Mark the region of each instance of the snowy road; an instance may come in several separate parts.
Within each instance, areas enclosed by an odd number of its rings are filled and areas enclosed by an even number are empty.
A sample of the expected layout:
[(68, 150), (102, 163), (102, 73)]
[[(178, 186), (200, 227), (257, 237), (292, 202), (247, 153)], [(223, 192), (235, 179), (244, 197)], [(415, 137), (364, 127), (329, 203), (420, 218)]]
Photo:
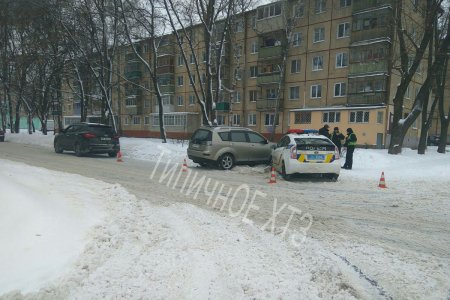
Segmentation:
[[(333, 258), (347, 277), (355, 277), (352, 289), (359, 290), (356, 294), (360, 297), (377, 295), (381, 298), (444, 298), (449, 296), (450, 260), (450, 211), (448, 181), (427, 183), (425, 190), (420, 180), (405, 181), (388, 181), (389, 189), (377, 188), (378, 179), (352, 178), (350, 173), (343, 173), (337, 183), (319, 180), (307, 181), (301, 179), (288, 182), (280, 180), (274, 185), (267, 185), (269, 174), (263, 172), (262, 168), (237, 168), (230, 172), (199, 168), (192, 165), (187, 173), (180, 173), (181, 163), (176, 159), (176, 167), (164, 167), (170, 156), (165, 156), (156, 169), (156, 163), (127, 159), (122, 164), (104, 156), (78, 158), (71, 154), (58, 155), (46, 147), (9, 143), (3, 143), (0, 158), (17, 161), (44, 168), (78, 174), (114, 184), (118, 183), (140, 199), (161, 206), (166, 206), (177, 202), (188, 203), (213, 211), (223, 217), (232, 216), (236, 219), (254, 223), (254, 228), (262, 228), (289, 239), (292, 233), (306, 232), (307, 239), (300, 247), (324, 248)], [(209, 269), (211, 263), (205, 262), (195, 274), (201, 276), (202, 268)], [(196, 237), (194, 227), (192, 235), (184, 239), (186, 243)], [(369, 287), (366, 295), (360, 290), (365, 284)], [(252, 208), (250, 199), (256, 194)], [(171, 226), (183, 226), (182, 221)], [(283, 230), (289, 222), (288, 233)], [(195, 188), (189, 193), (189, 184)], [(320, 263), (316, 256), (313, 263)], [(244, 197), (247, 191), (251, 197)], [(216, 182), (219, 188), (214, 189)], [(198, 290), (206, 290), (200, 286)]]

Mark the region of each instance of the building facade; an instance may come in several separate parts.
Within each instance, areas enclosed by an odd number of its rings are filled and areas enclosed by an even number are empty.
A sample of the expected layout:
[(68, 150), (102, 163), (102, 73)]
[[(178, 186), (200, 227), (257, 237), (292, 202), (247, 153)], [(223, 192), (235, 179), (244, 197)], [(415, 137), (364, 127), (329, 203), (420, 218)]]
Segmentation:
[[(339, 127), (343, 132), (350, 126), (358, 136), (358, 144), (374, 148), (383, 148), (388, 145), (393, 111), (392, 100), (400, 78), (394, 67), (398, 56), (395, 33), (393, 0), (304, 0), (300, 1), (281, 1), (265, 5), (235, 17), (222, 55), (224, 64), (221, 80), (226, 88), (215, 101), (215, 120), (218, 125), (242, 126), (249, 127), (276, 140), (289, 129), (318, 129), (325, 124)], [(194, 27), (190, 30), (196, 43), (195, 56), (200, 59), (197, 72), (190, 82), (185, 62), (173, 35), (160, 37), (157, 59), (157, 71), (159, 88), (162, 94), (165, 127), (169, 138), (187, 138), (201, 125), (201, 114), (192, 85), (204, 85), (205, 65), (200, 61), (205, 51), (202, 42), (201, 27)], [(154, 86), (144, 65), (129, 47), (122, 47), (118, 54), (119, 66), (117, 82), (113, 97), (114, 106), (122, 135), (140, 137), (159, 137), (159, 109), (154, 92)], [(420, 22), (423, 17), (419, 5), (425, 5), (425, 1), (404, 1), (405, 18), (416, 35), (420, 36)], [(409, 113), (415, 96), (426, 76), (426, 69), (422, 67), (415, 75), (405, 98), (405, 113)], [(405, 146), (415, 146), (420, 135), (420, 126), (413, 126), (409, 131), (405, 140)], [(136, 44), (140, 55), (151, 62), (152, 57), (150, 41), (144, 40)], [(186, 59), (192, 67), (196, 66), (194, 56), (187, 51)], [(71, 115), (66, 111), (66, 118)]]

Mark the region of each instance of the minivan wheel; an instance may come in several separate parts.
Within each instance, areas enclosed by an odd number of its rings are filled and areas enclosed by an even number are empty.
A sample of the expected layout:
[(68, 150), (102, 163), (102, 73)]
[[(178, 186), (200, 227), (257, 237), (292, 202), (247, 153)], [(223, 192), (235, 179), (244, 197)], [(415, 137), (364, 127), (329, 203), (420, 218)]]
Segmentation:
[(80, 143), (76, 143), (74, 147), (75, 154), (77, 157), (81, 157), (83, 155)]
[(218, 159), (218, 163), (220, 168), (225, 170), (229, 170), (233, 168), (234, 164), (234, 159), (233, 155), (229, 153), (225, 153)]
[(55, 152), (61, 154), (59, 153), (63, 153), (63, 149), (59, 142), (55, 142), (54, 144), (54, 148)]

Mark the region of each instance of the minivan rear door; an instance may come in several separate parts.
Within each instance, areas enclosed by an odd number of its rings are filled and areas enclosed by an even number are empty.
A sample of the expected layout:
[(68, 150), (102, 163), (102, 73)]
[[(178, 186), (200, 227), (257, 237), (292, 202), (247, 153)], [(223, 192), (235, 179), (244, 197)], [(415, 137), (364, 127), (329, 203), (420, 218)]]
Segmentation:
[(196, 130), (191, 138), (189, 145), (190, 150), (200, 151), (204, 151), (211, 144), (212, 140), (212, 132), (208, 130), (203, 129), (199, 129), (197, 130)]

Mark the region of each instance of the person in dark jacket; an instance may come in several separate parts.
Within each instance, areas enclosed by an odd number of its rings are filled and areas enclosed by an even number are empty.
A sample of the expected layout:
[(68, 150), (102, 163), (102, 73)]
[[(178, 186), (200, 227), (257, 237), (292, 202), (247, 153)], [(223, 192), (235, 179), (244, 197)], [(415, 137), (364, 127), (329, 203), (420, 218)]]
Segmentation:
[(345, 138), (345, 137), (341, 132), (340, 134), (339, 129), (338, 127), (334, 127), (334, 130), (332, 134), (331, 135), (331, 139), (334, 144), (338, 147), (339, 153), (340, 155), (341, 151), (342, 145), (342, 140), (346, 139)]
[(321, 128), (320, 128), (318, 132), (319, 134), (324, 136), (328, 138), (332, 138), (331, 137), (329, 133), (329, 126), (330, 125), (326, 124)]
[(344, 147), (347, 147), (346, 160), (344, 165), (342, 168), (350, 170), (352, 169), (353, 161), (353, 155), (355, 148), (357, 140), (357, 138), (355, 134), (352, 129), (353, 128), (348, 128), (347, 131), (347, 136), (345, 139)]

